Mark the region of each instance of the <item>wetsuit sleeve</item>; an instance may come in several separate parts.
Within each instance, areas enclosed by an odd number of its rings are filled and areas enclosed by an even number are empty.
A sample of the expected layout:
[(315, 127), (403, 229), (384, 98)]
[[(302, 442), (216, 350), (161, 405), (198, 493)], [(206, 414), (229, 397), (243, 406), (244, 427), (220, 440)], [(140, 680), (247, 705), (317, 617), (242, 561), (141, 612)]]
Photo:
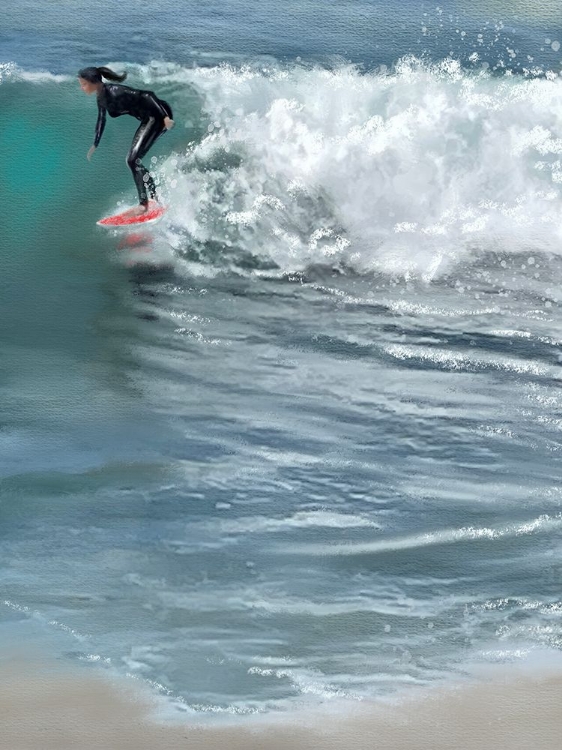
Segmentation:
[(106, 121), (106, 110), (103, 106), (98, 103), (98, 116), (95, 131), (94, 146), (97, 148), (101, 139), (105, 127)]
[(144, 91), (142, 94), (143, 99), (151, 113), (152, 114), (156, 114), (163, 119), (169, 116), (169, 112), (165, 109), (160, 101), (153, 92), (149, 91)]

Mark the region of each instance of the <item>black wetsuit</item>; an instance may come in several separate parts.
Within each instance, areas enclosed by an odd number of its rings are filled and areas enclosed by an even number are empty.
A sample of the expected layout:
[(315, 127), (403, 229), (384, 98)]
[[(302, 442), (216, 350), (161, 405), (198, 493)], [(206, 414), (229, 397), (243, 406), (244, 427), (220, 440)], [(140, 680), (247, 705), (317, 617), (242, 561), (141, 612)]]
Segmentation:
[(156, 187), (150, 174), (141, 161), (157, 139), (166, 129), (164, 123), (165, 116), (173, 119), (172, 111), (168, 103), (156, 97), (153, 92), (137, 90), (120, 84), (104, 83), (97, 97), (98, 107), (98, 116), (95, 133), (94, 146), (97, 147), (101, 139), (106, 124), (106, 113), (115, 118), (124, 115), (130, 115), (142, 122), (135, 134), (127, 159), (127, 164), (132, 171), (141, 204), (147, 205), (149, 194), (151, 198), (156, 198)]

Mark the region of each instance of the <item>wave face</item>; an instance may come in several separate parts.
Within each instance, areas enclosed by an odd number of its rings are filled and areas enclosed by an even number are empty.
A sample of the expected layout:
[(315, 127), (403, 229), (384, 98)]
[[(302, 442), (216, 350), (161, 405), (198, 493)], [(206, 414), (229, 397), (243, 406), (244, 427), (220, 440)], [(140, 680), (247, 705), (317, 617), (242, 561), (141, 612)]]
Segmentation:
[(164, 696), (185, 715), (220, 717), (385, 696), (466, 672), (467, 664), (530, 660), (560, 651), (560, 421), (562, 100), (560, 77), (536, 72), (515, 76), (481, 66), (405, 58), (392, 69), (364, 72), (354, 66), (266, 63), (232, 66), (128, 65), (132, 83), (155, 90), (173, 106), (178, 126), (158, 142), (148, 160), (170, 207), (166, 220), (133, 238), (100, 231), (95, 220), (135, 195), (124, 159), (135, 127), (124, 118), (110, 122), (91, 165), (84, 159), (94, 133), (95, 105), (68, 75), (2, 67), (0, 133), (5, 148), (1, 315), (2, 347), (1, 516), (3, 585), (0, 614), (4, 642), (23, 640), (78, 665), (115, 672)]
[[(562, 81), (555, 75), (497, 76), (474, 60), (473, 70), (466, 70), (453, 60), (431, 65), (412, 58), (402, 60), (393, 70), (362, 74), (352, 66), (329, 70), (312, 67), (219, 67), (187, 69), (176, 66), (132, 67), (138, 84), (155, 87), (174, 100), (180, 124), (174, 138), (162, 139), (155, 153), (172, 149), (172, 156), (151, 159), (171, 209), (168, 242), (205, 265), (263, 267), (293, 274), (319, 264), (361, 274), (377, 272), (408, 278), (430, 279), (449, 275), (458, 267), (487, 255), (548, 253), (558, 256), (562, 231), (560, 191), (562, 180)], [(63, 76), (27, 72), (4, 66), (3, 75), (9, 86), (33, 83), (62, 90), (65, 104), (61, 117), (83, 120), (82, 144), (91, 137), (85, 127), (86, 106), (71, 107), (70, 81)], [(120, 158), (116, 176), (124, 187), (126, 174)], [(101, 196), (109, 192), (100, 185), (90, 191)], [(68, 156), (84, 147), (69, 143)], [(54, 114), (46, 111), (37, 115), (51, 122)], [(118, 139), (125, 153), (127, 141), (124, 135)], [(61, 173), (75, 167), (70, 161)]]

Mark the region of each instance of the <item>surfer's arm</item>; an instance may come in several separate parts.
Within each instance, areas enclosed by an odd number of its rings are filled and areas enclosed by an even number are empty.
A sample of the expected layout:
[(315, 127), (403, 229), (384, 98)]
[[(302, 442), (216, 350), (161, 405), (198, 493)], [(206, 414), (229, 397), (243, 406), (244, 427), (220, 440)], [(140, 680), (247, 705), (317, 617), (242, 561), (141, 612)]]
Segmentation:
[(93, 146), (95, 148), (97, 148), (101, 139), (105, 127), (106, 121), (106, 109), (98, 103), (98, 116), (95, 131), (95, 136)]

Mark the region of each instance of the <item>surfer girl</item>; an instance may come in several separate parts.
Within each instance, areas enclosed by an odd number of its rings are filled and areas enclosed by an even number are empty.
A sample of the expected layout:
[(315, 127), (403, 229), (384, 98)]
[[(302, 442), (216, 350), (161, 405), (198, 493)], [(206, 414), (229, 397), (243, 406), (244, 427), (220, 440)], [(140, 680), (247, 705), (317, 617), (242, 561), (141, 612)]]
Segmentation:
[(149, 198), (156, 199), (156, 187), (153, 179), (141, 161), (160, 135), (174, 126), (173, 113), (168, 103), (156, 97), (154, 92), (134, 89), (120, 84), (126, 77), (126, 73), (120, 75), (106, 67), (88, 67), (79, 71), (78, 80), (82, 91), (89, 95), (95, 93), (97, 98), (98, 114), (94, 142), (88, 152), (87, 157), (89, 161), (100, 142), (105, 126), (107, 113), (113, 118), (128, 114), (139, 120), (140, 124), (134, 136), (126, 161), (132, 172), (139, 198), (139, 206), (131, 210), (135, 215), (147, 211)]

